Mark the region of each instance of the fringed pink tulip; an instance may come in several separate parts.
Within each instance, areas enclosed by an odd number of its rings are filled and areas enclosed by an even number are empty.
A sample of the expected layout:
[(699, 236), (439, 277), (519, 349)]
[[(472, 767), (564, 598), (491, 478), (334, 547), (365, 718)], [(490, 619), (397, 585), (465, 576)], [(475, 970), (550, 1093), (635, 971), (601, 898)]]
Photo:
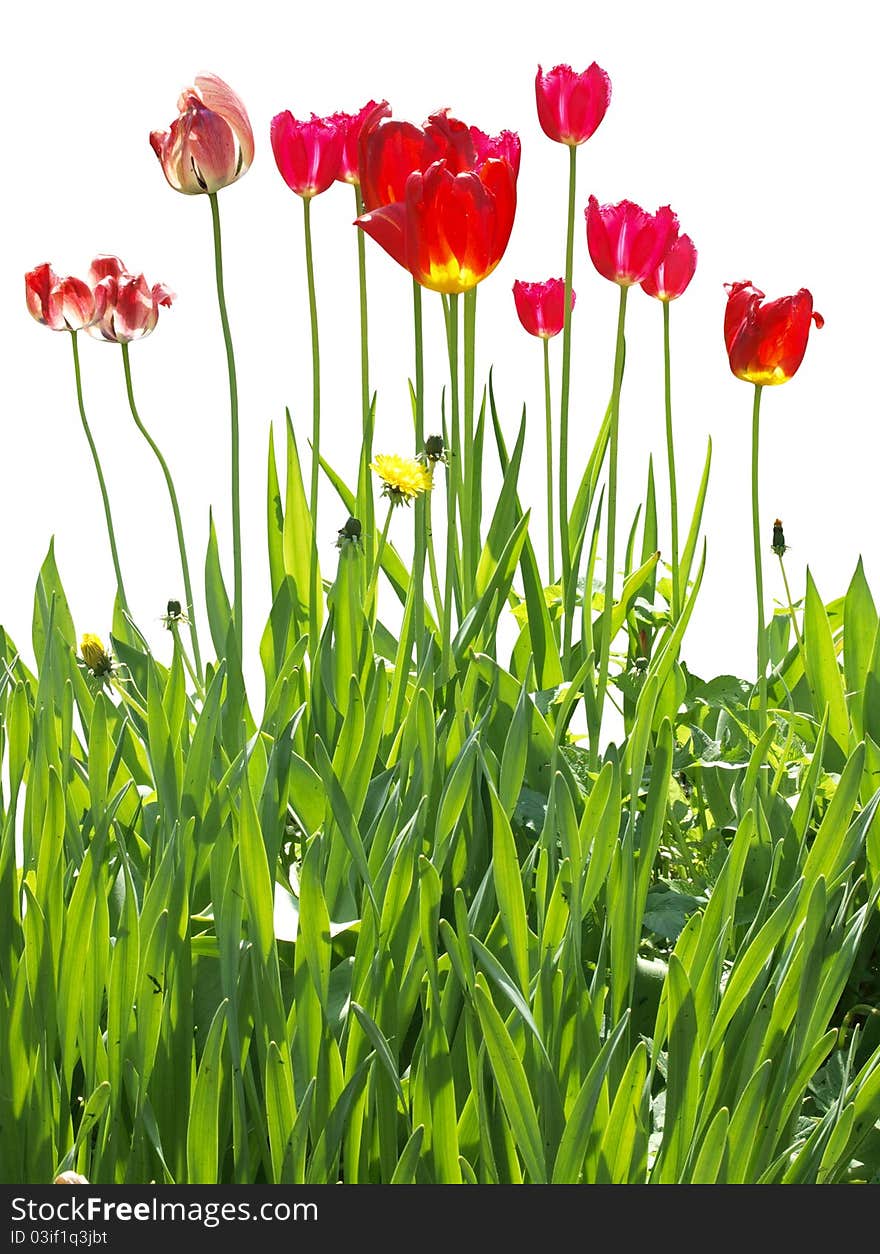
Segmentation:
[(32, 316), (39, 322), (55, 330), (75, 332), (89, 326), (95, 319), (95, 301), (91, 287), (81, 279), (69, 276), (59, 277), (48, 263), (43, 263), (25, 275), (27, 307)]
[(184, 89), (178, 101), (179, 114), (167, 132), (155, 131), (150, 134), (150, 142), (161, 164), (168, 183), (176, 190), (187, 195), (212, 194), (236, 181), (247, 171), (253, 161), (254, 151), (253, 132), (242, 101), (223, 80), (215, 75), (209, 74), (196, 77), (194, 86)]
[(360, 183), (358, 164), (359, 141), (364, 124), (368, 118), (372, 117), (377, 109), (383, 107), (371, 100), (355, 114), (339, 113), (331, 115), (329, 121), (339, 127), (343, 134), (343, 143), (341, 159), (336, 179), (356, 186)]
[(504, 130), (497, 136), (490, 136), (473, 125), (470, 129), (470, 135), (475, 151), (476, 164), (479, 165), (491, 158), (507, 160), (514, 172), (515, 178), (519, 175), (521, 156), (521, 141), (517, 134), (509, 130)]
[(588, 248), (593, 264), (602, 276), (622, 286), (638, 285), (656, 270), (677, 233), (678, 221), (670, 207), (664, 206), (652, 215), (633, 202), (624, 200), (616, 204), (600, 206), (595, 196), (591, 196), (585, 213)]
[(535, 85), (538, 116), (543, 131), (552, 140), (574, 146), (582, 144), (592, 136), (604, 118), (611, 98), (611, 83), (608, 74), (594, 62), (582, 73), (575, 72), (569, 65), (557, 65), (546, 73), (538, 66)]
[(641, 284), (643, 292), (664, 302), (668, 302), (681, 296), (685, 291), (694, 275), (698, 256), (697, 251), (690, 237), (686, 235), (679, 235), (670, 245), (664, 257), (656, 268)]
[[(565, 284), (562, 278), (537, 282), (515, 281), (513, 288), (516, 310), (523, 328), (532, 335), (545, 339), (552, 338), (562, 331), (564, 324), (564, 304)], [(572, 289), (569, 309), (573, 309), (575, 302), (575, 293)]]
[(170, 307), (174, 299), (174, 293), (160, 282), (149, 288), (143, 275), (128, 273), (121, 260), (114, 256), (98, 256), (92, 264), (89, 275), (94, 291), (96, 321), (87, 329), (93, 337), (116, 343), (128, 343), (150, 334), (157, 325), (160, 307)]
[(339, 175), (343, 158), (345, 135), (344, 128), (331, 118), (322, 119), (313, 114), (309, 121), (298, 121), (289, 110), (274, 116), (271, 125), (271, 144), (278, 169), (289, 188), (303, 198), (309, 199), (327, 190)]

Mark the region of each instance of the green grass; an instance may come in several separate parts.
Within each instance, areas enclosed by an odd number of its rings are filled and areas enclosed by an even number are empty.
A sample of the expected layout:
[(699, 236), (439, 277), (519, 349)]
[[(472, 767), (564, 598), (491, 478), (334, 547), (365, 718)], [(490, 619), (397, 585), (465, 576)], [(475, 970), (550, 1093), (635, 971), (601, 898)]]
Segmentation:
[[(397, 635), (364, 607), (370, 545), (344, 541), (319, 611), (320, 640), (309, 655), (309, 515), (291, 426), (280, 480), (271, 448), (267, 520), (273, 604), (260, 647), (266, 695), (260, 712), (249, 706), (235, 657), (234, 627), (213, 530), (204, 572), (214, 659), (201, 692), (188, 680), (179, 632), (169, 668), (158, 662), (130, 621), (116, 612), (113, 682), (96, 681), (84, 664), (51, 547), (37, 582), (33, 623), (34, 674), (0, 631), (0, 1179), (36, 1183), (72, 1167), (96, 1182), (833, 1182), (880, 1179), (880, 1035), (877, 964), (880, 881), (880, 641), (874, 604), (860, 565), (845, 597), (826, 605), (808, 577), (800, 651), (788, 609), (768, 625), (770, 729), (758, 736), (754, 687), (736, 676), (697, 677), (686, 668), (681, 644), (702, 574), (698, 536), (705, 479), (683, 558), (684, 615), (673, 626), (658, 548), (653, 482), (632, 531), (617, 605), (611, 689), (623, 710), (623, 737), (595, 762), (570, 736), (573, 717), (593, 718), (602, 596), (591, 588), (607, 422), (572, 508), (571, 546), (589, 568), (579, 591), (544, 589), (517, 493), (522, 437), (509, 457), (491, 404), (504, 482), (447, 655), (427, 606), (424, 640), (412, 641), (413, 581), (393, 546), (382, 553), (384, 594), (401, 598), (404, 624)], [(557, 627), (564, 600), (579, 628), (566, 655)], [(509, 656), (496, 644), (504, 624), (515, 627)]]

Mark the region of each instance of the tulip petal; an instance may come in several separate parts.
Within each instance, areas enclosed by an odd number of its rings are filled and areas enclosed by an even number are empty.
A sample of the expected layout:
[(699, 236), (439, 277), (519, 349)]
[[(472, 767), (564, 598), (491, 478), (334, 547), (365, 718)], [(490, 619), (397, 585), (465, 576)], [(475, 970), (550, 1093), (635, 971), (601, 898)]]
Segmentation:
[(360, 216), (354, 223), (373, 239), (400, 265), (407, 269), (406, 247), (404, 226), (405, 218), (405, 209), (402, 201), (378, 208)]

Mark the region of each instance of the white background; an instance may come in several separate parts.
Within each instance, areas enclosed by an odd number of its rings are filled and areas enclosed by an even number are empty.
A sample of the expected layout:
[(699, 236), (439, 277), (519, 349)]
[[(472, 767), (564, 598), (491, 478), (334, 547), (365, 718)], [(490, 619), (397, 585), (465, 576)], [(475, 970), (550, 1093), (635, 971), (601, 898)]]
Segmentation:
[[(844, 592), (860, 551), (871, 580), (880, 578), (877, 494), (878, 227), (873, 181), (877, 158), (876, 35), (867, 3), (703, 3), (409, 4), (154, 3), (110, 9), (54, 2), (7, 9), (2, 56), (5, 190), (0, 279), (4, 395), (0, 454), (0, 619), (28, 657), (33, 584), (52, 534), (78, 631), (108, 632), (113, 582), (98, 489), (76, 410), (69, 342), (27, 316), (22, 275), (45, 260), (60, 273), (84, 274), (94, 253), (109, 252), (179, 295), (153, 335), (130, 350), (140, 413), (169, 459), (181, 496), (196, 584), (200, 589), (210, 503), (214, 509), (229, 584), (228, 407), (224, 355), (214, 292), (209, 204), (171, 191), (148, 144), (148, 132), (172, 122), (178, 93), (198, 72), (216, 71), (242, 96), (254, 127), (257, 154), (250, 173), (220, 195), (229, 305), (240, 380), (247, 648), (253, 658), (269, 604), (265, 543), (265, 472), (269, 423), (281, 437), (285, 404), (291, 407), (306, 460), (312, 398), (300, 203), (277, 174), (267, 136), (273, 113), (354, 111), (371, 97), (390, 100), (396, 116), (419, 121), (441, 106), (492, 133), (509, 126), (523, 138), (518, 215), (505, 261), (479, 289), (478, 379), (493, 362), (502, 421), (512, 441), (523, 400), (531, 416), (525, 495), (534, 505), (536, 542), (544, 530), (541, 344), (520, 330), (511, 295), (512, 281), (562, 275), (568, 152), (540, 132), (534, 105), (535, 65), (600, 63), (613, 79), (612, 106), (594, 138), (579, 151), (571, 453), (573, 493), (610, 389), (617, 292), (588, 261), (582, 215), (588, 197), (672, 205), (699, 250), (698, 272), (686, 296), (672, 306), (674, 397), (682, 515), (689, 512), (710, 432), (715, 445), (707, 518), (710, 563), (684, 652), (697, 673), (754, 672), (754, 613), (749, 489), (750, 388), (730, 375), (722, 337), (725, 280), (751, 279), (772, 298), (808, 286), (826, 320), (794, 381), (764, 393), (761, 491), (768, 605), (783, 592), (769, 544), (773, 517), (784, 519), (795, 597), (809, 563), (826, 601)], [(158, 620), (168, 597), (182, 594), (165, 483), (126, 410), (120, 349), (81, 336), (86, 402), (108, 477), (129, 600), (161, 657), (170, 643)], [(354, 479), (360, 432), (356, 258), (352, 190), (339, 183), (312, 204), (324, 375), (324, 452), (350, 482)], [(660, 305), (634, 290), (629, 303), (627, 368), (622, 407), (623, 535), (654, 451), (661, 505), (666, 502)], [(368, 240), (373, 385), (379, 389), (376, 451), (412, 450), (406, 379), (411, 370), (411, 286), (408, 276)], [(439, 298), (426, 294), (428, 430), (436, 428), (445, 373)], [(329, 487), (321, 492), (322, 564), (332, 571), (334, 538), (346, 515)], [(561, 338), (551, 344), (557, 389)]]

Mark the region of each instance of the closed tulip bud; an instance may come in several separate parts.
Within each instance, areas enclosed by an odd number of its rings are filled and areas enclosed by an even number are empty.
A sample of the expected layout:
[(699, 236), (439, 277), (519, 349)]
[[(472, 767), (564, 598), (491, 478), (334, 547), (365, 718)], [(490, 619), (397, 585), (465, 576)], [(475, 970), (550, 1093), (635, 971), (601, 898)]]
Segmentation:
[(342, 163), (345, 135), (343, 128), (331, 118), (323, 119), (313, 114), (309, 121), (298, 121), (289, 110), (274, 116), (271, 125), (271, 144), (278, 169), (289, 188), (303, 198), (309, 199), (327, 190), (339, 175)]
[(807, 289), (800, 289), (796, 294), (767, 302), (764, 293), (747, 281), (725, 284), (728, 295), (724, 324), (725, 343), (732, 372), (739, 378), (757, 385), (779, 385), (789, 380), (799, 368), (805, 353), (812, 322), (819, 330), (825, 323), (820, 313), (813, 311), (813, 297)]
[(127, 272), (119, 258), (112, 256), (99, 256), (92, 264), (89, 277), (94, 287), (96, 320), (88, 329), (91, 336), (115, 343), (127, 343), (144, 337), (153, 331), (158, 321), (160, 307), (170, 307), (175, 295), (161, 282), (149, 288), (142, 273), (137, 275)]
[(676, 299), (683, 294), (694, 275), (697, 261), (697, 252), (690, 237), (686, 235), (681, 235), (674, 239), (660, 263), (650, 275), (640, 284), (645, 293), (664, 302)]
[(368, 118), (372, 117), (376, 109), (381, 107), (371, 100), (355, 114), (339, 113), (333, 114), (328, 120), (339, 128), (343, 135), (343, 144), (339, 168), (336, 175), (337, 180), (356, 185), (360, 183), (358, 163), (359, 141), (364, 124)]
[(677, 234), (678, 219), (669, 206), (662, 207), (654, 214), (649, 213), (633, 202), (624, 200), (616, 204), (600, 205), (595, 196), (591, 196), (585, 213), (588, 249), (595, 267), (602, 276), (622, 286), (639, 284), (655, 271)]
[(236, 181), (249, 169), (254, 157), (254, 137), (243, 102), (223, 80), (215, 75), (209, 74), (196, 77), (194, 85), (183, 90), (178, 101), (178, 116), (167, 131), (153, 131), (150, 136), (150, 143), (160, 162), (167, 181), (172, 188), (186, 195), (212, 194)]
[(89, 327), (95, 318), (95, 302), (91, 287), (79, 278), (57, 276), (49, 263), (43, 263), (25, 275), (27, 309), (37, 321), (53, 330), (65, 330), (73, 332)]
[[(545, 339), (552, 338), (564, 329), (564, 303), (565, 284), (562, 278), (533, 283), (518, 281), (514, 282), (513, 291), (517, 314), (524, 329), (533, 335)], [(570, 309), (574, 309), (575, 293), (571, 290)]]
[(611, 98), (611, 83), (608, 74), (594, 62), (582, 73), (575, 72), (569, 65), (557, 65), (546, 73), (538, 66), (535, 85), (539, 122), (544, 132), (550, 139), (572, 146), (580, 145), (590, 138), (603, 120)]

